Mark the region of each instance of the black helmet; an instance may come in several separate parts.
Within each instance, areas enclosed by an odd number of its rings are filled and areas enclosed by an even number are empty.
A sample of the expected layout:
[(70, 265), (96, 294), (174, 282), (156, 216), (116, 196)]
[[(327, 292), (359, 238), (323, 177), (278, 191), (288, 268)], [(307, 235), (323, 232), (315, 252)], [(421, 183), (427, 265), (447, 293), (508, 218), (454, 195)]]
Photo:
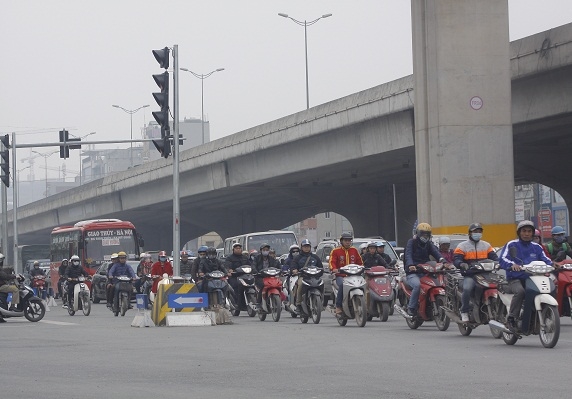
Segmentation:
[(207, 252), (206, 250), (207, 255), (215, 255), (216, 257), (216, 249), (213, 247), (208, 247)]
[(340, 240), (344, 239), (348, 239), (353, 240), (353, 237), (351, 233), (347, 232), (343, 232), (340, 237)]
[(265, 243), (261, 244), (261, 245), (259, 249), (261, 250), (266, 247), (268, 247), (270, 250), (270, 245), (266, 243)]
[(474, 231), (474, 230), (479, 229), (483, 230), (483, 228), (482, 224), (478, 223), (473, 223), (469, 226), (468, 231), (470, 233)]

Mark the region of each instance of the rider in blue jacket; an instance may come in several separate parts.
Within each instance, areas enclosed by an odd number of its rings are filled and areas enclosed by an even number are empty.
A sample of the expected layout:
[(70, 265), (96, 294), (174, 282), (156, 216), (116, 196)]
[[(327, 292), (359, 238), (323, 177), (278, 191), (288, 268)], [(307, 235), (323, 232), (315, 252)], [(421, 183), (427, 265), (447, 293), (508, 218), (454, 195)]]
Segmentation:
[[(518, 318), (525, 295), (525, 291), (524, 284), (529, 275), (520, 267), (533, 261), (543, 261), (547, 264), (552, 265), (552, 261), (547, 257), (541, 245), (532, 241), (535, 229), (533, 222), (525, 220), (518, 224), (517, 229), (518, 239), (509, 241), (502, 249), (500, 259), (500, 266), (505, 270), (510, 290), (514, 295), (512, 299), (507, 320), (507, 326), (511, 331), (516, 331), (516, 319)], [(516, 255), (514, 258), (510, 253), (511, 248), (516, 248)]]

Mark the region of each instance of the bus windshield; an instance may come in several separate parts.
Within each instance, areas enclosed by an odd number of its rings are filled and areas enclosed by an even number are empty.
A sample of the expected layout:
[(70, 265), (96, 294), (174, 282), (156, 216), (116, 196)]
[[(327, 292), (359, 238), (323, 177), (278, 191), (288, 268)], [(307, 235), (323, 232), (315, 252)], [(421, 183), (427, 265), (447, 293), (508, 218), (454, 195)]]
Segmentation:
[(298, 244), (295, 235), (292, 233), (278, 233), (272, 233), (256, 235), (251, 235), (247, 237), (248, 242), (246, 247), (250, 250), (254, 249), (258, 251), (262, 244), (269, 244), (271, 248), (275, 250), (278, 256), (289, 252), (289, 247), (294, 244)]
[(90, 230), (85, 232), (85, 236), (84, 240), (86, 263), (90, 264), (95, 260), (109, 260), (112, 253), (116, 253), (122, 251), (126, 252), (129, 260), (136, 260), (138, 252), (137, 247), (136, 237), (132, 229), (126, 229), (120, 228), (118, 229)]

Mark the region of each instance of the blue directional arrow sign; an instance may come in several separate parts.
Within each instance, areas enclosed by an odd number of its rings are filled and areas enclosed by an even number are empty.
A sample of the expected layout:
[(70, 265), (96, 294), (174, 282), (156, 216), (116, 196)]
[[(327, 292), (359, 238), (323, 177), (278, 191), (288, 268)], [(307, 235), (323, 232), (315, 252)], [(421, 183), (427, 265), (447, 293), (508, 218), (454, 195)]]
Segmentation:
[(184, 293), (180, 294), (168, 294), (168, 304), (169, 308), (186, 308), (193, 307), (191, 308), (200, 307), (208, 307), (208, 294), (204, 293)]

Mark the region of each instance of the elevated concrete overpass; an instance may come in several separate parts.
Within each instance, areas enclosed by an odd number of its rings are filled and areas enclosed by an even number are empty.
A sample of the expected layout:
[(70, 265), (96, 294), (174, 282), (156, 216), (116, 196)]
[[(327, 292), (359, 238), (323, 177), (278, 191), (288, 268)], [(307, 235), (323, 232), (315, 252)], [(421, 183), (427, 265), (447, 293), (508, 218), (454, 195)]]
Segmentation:
[[(253, 231), (284, 227), (320, 212), (333, 211), (348, 217), (358, 235), (380, 234), (393, 239), (394, 225), (392, 184), (396, 187), (399, 243), (409, 237), (416, 215), (415, 163), (413, 113), (413, 78), (407, 76), (217, 140), (180, 153), (181, 243), (210, 231), (217, 231), (222, 237)], [(568, 24), (511, 43), (512, 91), (512, 109), (515, 163), (515, 178), (518, 182), (535, 181), (555, 188), (572, 205), (572, 183), (565, 166), (565, 156), (572, 139), (572, 24)], [(114, 217), (132, 221), (145, 239), (147, 248), (166, 248), (171, 246), (172, 182), (172, 161), (160, 159), (18, 208), (19, 244), (47, 242), (52, 227), (87, 219)]]

